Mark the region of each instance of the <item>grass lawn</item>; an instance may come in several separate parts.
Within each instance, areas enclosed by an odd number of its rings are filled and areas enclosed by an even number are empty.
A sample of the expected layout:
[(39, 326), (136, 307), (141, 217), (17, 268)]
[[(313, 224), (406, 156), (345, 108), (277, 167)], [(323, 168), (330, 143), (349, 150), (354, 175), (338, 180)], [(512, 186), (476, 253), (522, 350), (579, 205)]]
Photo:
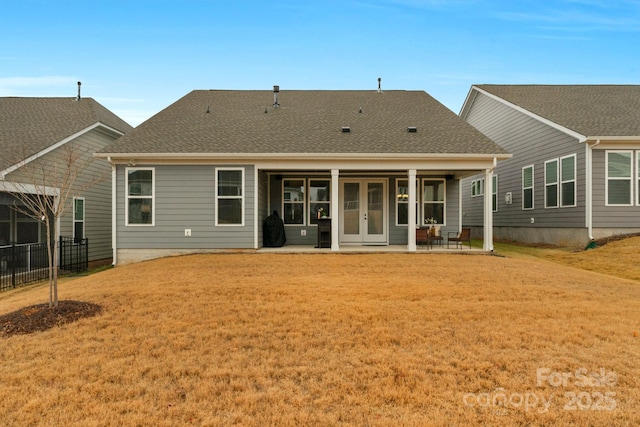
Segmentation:
[[(419, 254), (298, 255), (268, 254), (193, 255), (132, 264), (61, 282), (60, 299), (84, 301), (102, 305), (102, 314), (39, 333), (0, 338), (0, 425), (213, 425), (343, 425), (347, 426), (502, 425), (636, 425), (640, 423), (640, 315), (640, 282), (574, 267), (622, 257), (613, 244), (580, 254), (532, 253), (497, 247), (506, 256)], [(0, 314), (47, 301), (48, 287), (39, 285), (0, 294)], [(640, 238), (626, 241), (634, 250), (624, 252), (629, 266), (637, 258)]]

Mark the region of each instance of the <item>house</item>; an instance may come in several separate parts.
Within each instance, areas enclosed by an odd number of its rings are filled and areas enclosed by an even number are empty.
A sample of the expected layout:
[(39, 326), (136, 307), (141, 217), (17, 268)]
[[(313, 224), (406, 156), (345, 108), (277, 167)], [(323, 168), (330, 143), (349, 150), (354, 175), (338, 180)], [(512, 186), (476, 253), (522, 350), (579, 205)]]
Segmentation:
[[(593, 239), (640, 231), (640, 86), (619, 85), (472, 85), (459, 116), (513, 154), (513, 158), (498, 165), (492, 179), (494, 233), (497, 238), (517, 241), (583, 245)], [(478, 227), (482, 226), (482, 195), (489, 191), (486, 180), (479, 174), (465, 179), (462, 184), (464, 223)]]
[(108, 164), (94, 160), (93, 154), (133, 128), (92, 98), (50, 98), (0, 97), (0, 247), (15, 243), (21, 245), (46, 242), (46, 230), (43, 222), (26, 215), (23, 202), (13, 194), (47, 194), (57, 198), (61, 190), (51, 176), (51, 182), (42, 182), (42, 172), (55, 164), (59, 168), (65, 168), (64, 152), (75, 152), (78, 164), (89, 164), (75, 182), (79, 184), (103, 175), (106, 179), (80, 193), (74, 188), (67, 200), (74, 205), (59, 220), (58, 229), (61, 235), (76, 239), (89, 238), (88, 260), (93, 261), (111, 259), (112, 253), (111, 230), (111, 169)]
[(510, 157), (505, 151), (426, 93), (419, 91), (294, 91), (281, 91), (276, 85), (273, 91), (194, 90), (95, 155), (114, 164), (114, 258), (119, 263), (188, 252), (209, 252), (227, 249), (259, 249), (262, 244), (262, 222), (275, 210), (283, 220), (288, 245), (316, 245), (318, 216), (328, 215), (331, 219), (331, 250), (337, 251), (344, 245), (406, 245), (409, 251), (416, 250), (415, 227), (432, 216), (444, 233), (460, 229), (459, 179), (479, 172), (490, 175), (498, 160)]

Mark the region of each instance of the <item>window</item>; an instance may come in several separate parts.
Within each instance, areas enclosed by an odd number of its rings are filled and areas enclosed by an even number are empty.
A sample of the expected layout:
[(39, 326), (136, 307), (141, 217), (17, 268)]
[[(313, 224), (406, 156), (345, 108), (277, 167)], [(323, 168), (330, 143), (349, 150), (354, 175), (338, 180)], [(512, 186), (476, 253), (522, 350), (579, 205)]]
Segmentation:
[(310, 214), (309, 220), (309, 224), (317, 224), (318, 216), (318, 212), (322, 216), (330, 216), (331, 209), (330, 198), (331, 191), (330, 190), (330, 180), (326, 179), (309, 179), (309, 208), (308, 210)]
[(556, 159), (545, 162), (545, 208), (555, 208), (559, 206), (558, 199), (558, 184), (559, 186), (558, 177), (558, 161), (559, 160)]
[(571, 207), (576, 206), (576, 156), (574, 155), (564, 157), (560, 158), (560, 170), (561, 190), (560, 205), (563, 207)]
[(534, 209), (534, 165), (523, 167), (522, 172), (522, 209), (525, 210)]
[(472, 197), (476, 197), (484, 195), (484, 178), (476, 180), (473, 180), (471, 184), (471, 193)]
[[(397, 225), (408, 225), (408, 201), (409, 197), (408, 190), (408, 179), (396, 179), (396, 219)], [(416, 181), (416, 224), (420, 226), (419, 215), (419, 202), (418, 181)]]
[(408, 225), (408, 200), (409, 196), (408, 191), (408, 180), (404, 179), (397, 179), (396, 182), (396, 219), (398, 225)]
[(127, 196), (126, 211), (127, 225), (154, 225), (154, 169), (150, 168), (140, 168), (136, 169), (130, 168), (126, 168), (126, 180)]
[(607, 173), (606, 202), (607, 205), (632, 205), (632, 151), (607, 151), (606, 156)]
[(283, 179), (283, 220), (284, 224), (295, 225), (304, 225), (305, 211), (305, 179)]
[(497, 213), (498, 209), (497, 198), (498, 192), (497, 187), (498, 189), (498, 180), (497, 175), (493, 175), (492, 178), (492, 211)]
[(244, 169), (232, 168), (216, 168), (216, 225), (244, 225)]
[(76, 242), (81, 240), (85, 238), (85, 198), (73, 198), (73, 237)]
[(427, 219), (433, 218), (438, 225), (445, 225), (445, 180), (424, 180), (423, 183), (423, 225), (428, 223)]

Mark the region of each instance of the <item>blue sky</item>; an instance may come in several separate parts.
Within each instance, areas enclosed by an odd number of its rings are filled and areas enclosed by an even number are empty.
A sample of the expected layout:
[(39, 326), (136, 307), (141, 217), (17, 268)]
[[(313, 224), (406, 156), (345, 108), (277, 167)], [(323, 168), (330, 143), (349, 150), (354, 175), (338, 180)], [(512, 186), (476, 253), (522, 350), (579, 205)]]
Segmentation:
[(517, 84), (640, 84), (640, 0), (318, 0), (247, 1), (237, 0), (22, 0), (18, 1), (0, 0), (0, 96), (76, 96), (78, 80), (82, 82), (82, 96), (92, 97), (135, 126), (194, 89), (270, 89), (276, 84), (283, 89), (377, 89), (377, 78), (381, 76), (383, 89), (424, 90), (458, 114), (472, 83)]

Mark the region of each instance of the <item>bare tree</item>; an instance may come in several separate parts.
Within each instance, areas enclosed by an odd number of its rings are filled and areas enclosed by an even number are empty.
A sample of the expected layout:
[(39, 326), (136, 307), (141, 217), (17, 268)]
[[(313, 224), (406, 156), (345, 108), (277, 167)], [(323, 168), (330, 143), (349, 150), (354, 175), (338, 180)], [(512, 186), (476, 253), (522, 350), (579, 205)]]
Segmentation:
[(19, 170), (19, 182), (15, 183), (14, 190), (9, 192), (21, 202), (23, 206), (15, 206), (16, 210), (36, 220), (44, 223), (46, 231), (49, 277), (49, 307), (58, 307), (58, 263), (59, 259), (58, 242), (58, 225), (59, 221), (72, 205), (72, 195), (81, 193), (106, 178), (100, 175), (92, 176), (85, 172), (90, 164), (94, 161), (91, 151), (77, 144), (66, 144), (56, 150), (55, 154), (46, 160), (41, 158), (30, 162), (24, 161), (24, 165)]

